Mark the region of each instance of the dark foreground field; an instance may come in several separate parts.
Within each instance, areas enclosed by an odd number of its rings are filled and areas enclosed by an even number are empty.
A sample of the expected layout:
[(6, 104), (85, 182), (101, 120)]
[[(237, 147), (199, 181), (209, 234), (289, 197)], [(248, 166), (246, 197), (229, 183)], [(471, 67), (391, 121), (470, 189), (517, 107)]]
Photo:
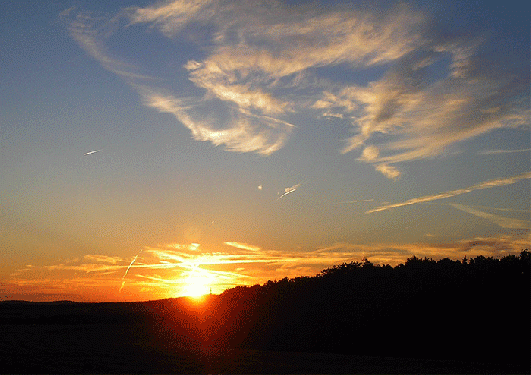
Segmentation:
[(0, 303), (2, 318), (0, 341), (0, 358), (2, 373), (486, 373), (517, 372), (517, 367), (490, 363), (474, 363), (459, 361), (348, 355), (328, 353), (310, 353), (286, 351), (273, 351), (203, 346), (195, 340), (179, 333), (166, 331), (164, 325), (156, 327), (136, 309), (136, 304), (48, 304), (26, 303)]
[(530, 373), (530, 317), (529, 252), (523, 252), (520, 257), (509, 257), (501, 259), (479, 258), (459, 262), (411, 259), (400, 267), (378, 267), (367, 262), (346, 264), (326, 270), (316, 277), (279, 280), (259, 286), (233, 288), (220, 295), (205, 296), (200, 302), (184, 298), (132, 303), (75, 303), (69, 302), (37, 303), (10, 301), (0, 302), (0, 371), (4, 373), (424, 373)]

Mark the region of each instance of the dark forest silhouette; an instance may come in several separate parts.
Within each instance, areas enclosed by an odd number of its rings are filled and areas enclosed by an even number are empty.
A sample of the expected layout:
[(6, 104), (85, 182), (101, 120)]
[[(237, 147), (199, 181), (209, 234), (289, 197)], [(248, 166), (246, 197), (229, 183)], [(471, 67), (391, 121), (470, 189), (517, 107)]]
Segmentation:
[[(413, 257), (396, 267), (376, 265), (367, 260), (336, 265), (313, 277), (286, 278), (261, 285), (235, 287), (220, 294), (206, 296), (199, 302), (186, 298), (130, 303), (72, 303), (67, 301), (52, 303), (0, 302), (1, 328), (7, 333), (0, 341), (1, 361), (5, 372), (319, 372), (490, 372), (530, 373), (530, 253), (526, 249), (517, 256), (512, 255), (497, 259), (483, 256), (459, 261), (448, 259), (435, 260)], [(347, 357), (353, 360), (350, 364), (338, 367)], [(308, 363), (318, 356), (324, 363)], [(312, 356), (290, 352), (319, 353)]]

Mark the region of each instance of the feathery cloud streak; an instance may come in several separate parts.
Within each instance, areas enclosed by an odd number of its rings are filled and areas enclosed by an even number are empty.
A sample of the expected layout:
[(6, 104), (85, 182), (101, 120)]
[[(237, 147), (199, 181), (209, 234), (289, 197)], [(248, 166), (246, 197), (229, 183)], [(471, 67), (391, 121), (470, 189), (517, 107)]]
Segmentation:
[[(488, 69), (484, 63), (474, 58), (475, 46), (463, 41), (457, 41), (453, 44), (438, 44), (426, 45), (409, 54), (392, 67), (382, 80), (370, 83), (367, 87), (355, 86), (341, 89), (334, 95), (335, 101), (328, 99), (328, 103), (319, 102), (320, 107), (328, 110), (335, 105), (353, 118), (353, 125), (360, 131), (350, 139), (343, 152), (349, 152), (361, 147), (365, 147), (359, 160), (374, 164), (376, 169), (391, 179), (398, 177), (400, 172), (390, 164), (437, 156), (450, 146), (459, 142), (499, 128), (529, 125), (529, 112), (523, 99), (527, 95), (524, 91), (530, 76), (524, 72), (522, 77), (506, 74), (502, 70)], [(444, 77), (432, 82), (429, 76), (438, 64), (442, 64), (448, 59), (452, 60)], [(369, 144), (374, 135), (387, 135), (389, 141), (377, 146)], [(363, 108), (353, 112), (348, 108)]]
[(442, 199), (450, 198), (455, 196), (472, 192), (472, 191), (485, 189), (513, 184), (521, 180), (531, 178), (531, 172), (529, 172), (512, 177), (492, 180), (480, 183), (463, 189), (459, 189), (441, 193), (433, 195), (410, 199), (410, 200), (404, 202), (385, 205), (366, 211), (368, 213), (378, 212), (390, 209), (395, 208)]
[[(394, 164), (437, 156), (456, 143), (499, 128), (529, 125), (529, 71), (512, 71), (506, 66), (500, 70), (479, 51), (486, 39), (476, 35), (450, 36), (455, 33), (434, 30), (428, 16), (402, 4), (386, 12), (359, 10), (354, 6), (322, 7), (303, 5), (289, 6), (274, 0), (265, 2), (194, 0), (163, 1), (143, 8), (128, 8), (102, 26), (85, 14), (78, 14), (70, 24), (70, 30), (75, 40), (105, 68), (127, 79), (140, 93), (146, 105), (164, 113), (169, 113), (190, 130), (194, 139), (225, 146), (228, 151), (251, 152), (268, 155), (284, 147), (294, 127), (288, 120), (292, 114), (301, 113), (337, 117), (351, 122), (355, 135), (347, 139), (343, 153), (363, 149), (359, 161), (373, 164), (376, 170), (393, 180), (400, 176), (400, 170)], [(167, 90), (154, 84), (155, 71), (148, 76), (137, 73), (139, 68), (111, 56), (105, 39), (121, 30), (120, 23), (125, 16), (128, 31), (143, 34), (147, 25), (178, 44), (183, 38), (197, 43), (197, 51), (180, 49), (179, 53), (187, 54), (186, 63), (175, 74), (185, 74), (201, 93), (194, 96), (177, 89)], [(355, 77), (368, 68), (380, 66), (385, 74), (368, 82), (357, 82), (351, 78), (338, 80), (331, 75), (337, 68), (345, 69)]]
[(512, 218), (509, 218), (497, 215), (484, 212), (462, 204), (452, 203), (449, 205), (457, 209), (490, 221), (503, 228), (514, 229), (531, 229), (531, 222)]
[[(291, 130), (292, 125), (286, 122), (278, 121), (267, 116), (254, 115), (244, 111), (229, 111), (216, 99), (199, 101), (178, 99), (169, 94), (159, 93), (144, 89), (140, 90), (146, 105), (156, 109), (160, 112), (173, 114), (180, 122), (190, 130), (194, 139), (201, 141), (208, 141), (216, 145), (225, 145), (227, 150), (239, 152), (256, 152), (264, 155), (268, 155), (280, 149), (284, 144)], [(215, 118), (211, 115), (212, 108), (217, 108), (218, 112)]]
[(465, 256), (479, 256), (479, 255), (496, 257), (519, 253), (524, 249), (529, 248), (531, 241), (531, 233), (527, 231), (523, 234), (507, 234), (495, 236), (469, 238), (458, 241), (454, 241), (445, 243), (431, 243), (427, 242), (409, 243), (373, 243), (369, 245), (356, 244), (352, 243), (338, 243), (318, 250), (324, 253), (344, 253), (349, 252), (357, 259), (367, 258), (375, 263), (395, 265), (404, 262), (408, 257), (416, 256), (421, 258), (425, 257), (439, 259), (449, 257), (447, 258), (458, 259)]
[(531, 152), (531, 148), (527, 148), (529, 149), (511, 150), (487, 150), (479, 152), (479, 154), (484, 155), (490, 155), (503, 154), (520, 153)]

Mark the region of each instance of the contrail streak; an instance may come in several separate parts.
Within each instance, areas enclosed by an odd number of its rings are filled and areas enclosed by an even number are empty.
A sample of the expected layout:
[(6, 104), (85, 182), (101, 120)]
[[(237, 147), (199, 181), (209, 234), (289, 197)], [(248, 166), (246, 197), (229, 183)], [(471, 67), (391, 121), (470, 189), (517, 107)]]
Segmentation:
[(90, 151), (84, 154), (85, 155), (91, 155), (101, 151), (102, 150), (93, 150), (91, 151)]
[(510, 150), (490, 150), (482, 151), (478, 152), (479, 154), (484, 155), (505, 154), (510, 153), (531, 152), (531, 148), (527, 148), (529, 149)]
[(459, 189), (445, 192), (429, 196), (425, 196), (411, 199), (407, 201), (399, 203), (384, 205), (365, 212), (370, 213), (382, 211), (394, 208), (437, 200), (441, 199), (445, 199), (477, 190), (487, 189), (500, 186), (504, 186), (512, 184), (524, 179), (531, 179), (531, 172), (527, 172), (516, 176), (486, 181), (463, 189)]
[(123, 275), (122, 279), (122, 283), (120, 288), (119, 291), (120, 293), (123, 288), (125, 284), (125, 278), (128, 273), (130, 269), (133, 265), (137, 259), (140, 254), (142, 253), (143, 249), (141, 249), (139, 253), (134, 257), (130, 264), (127, 268), (124, 275)]
[(285, 188), (285, 192), (277, 199), (280, 199), (289, 194), (295, 191), (300, 185), (301, 184), (296, 184), (291, 187)]

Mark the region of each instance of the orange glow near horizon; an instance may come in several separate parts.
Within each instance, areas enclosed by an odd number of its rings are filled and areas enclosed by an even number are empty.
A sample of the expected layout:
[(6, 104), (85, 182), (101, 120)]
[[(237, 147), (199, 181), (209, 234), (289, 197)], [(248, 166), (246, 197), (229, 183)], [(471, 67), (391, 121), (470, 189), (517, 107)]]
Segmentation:
[[(186, 244), (172, 243), (155, 247), (147, 247), (130, 257), (105, 254), (87, 254), (80, 258), (67, 259), (59, 263), (37, 264), (27, 264), (19, 269), (1, 286), (5, 288), (0, 300), (16, 299), (42, 301), (72, 300), (89, 302), (140, 301), (170, 298), (189, 297), (197, 302), (210, 293), (217, 294), (235, 286), (263, 284), (270, 280), (279, 280), (285, 277), (313, 276), (330, 266), (368, 258), (372, 263), (396, 265), (404, 262), (409, 256), (426, 257), (437, 259), (444, 257), (456, 259), (481, 255), (488, 256), (497, 255), (487, 249), (485, 243), (475, 239), (468, 242), (460, 242), (454, 245), (444, 244), (435, 245), (427, 243), (413, 244), (399, 244), (377, 243), (366, 245), (343, 243), (306, 252), (269, 250), (249, 243), (223, 242), (219, 247), (201, 245), (197, 243)], [(515, 254), (528, 243), (526, 236), (512, 249), (502, 255)]]

